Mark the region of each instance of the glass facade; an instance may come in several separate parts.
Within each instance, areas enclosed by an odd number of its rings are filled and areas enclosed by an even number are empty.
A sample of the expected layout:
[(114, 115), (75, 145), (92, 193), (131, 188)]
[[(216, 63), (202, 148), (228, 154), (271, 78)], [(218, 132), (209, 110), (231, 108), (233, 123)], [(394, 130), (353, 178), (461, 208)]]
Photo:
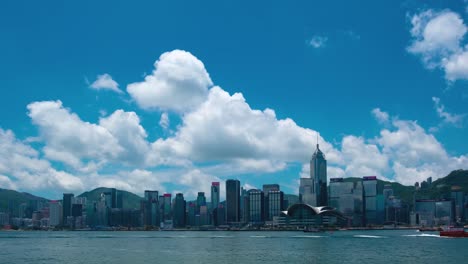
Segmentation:
[(174, 212), (173, 223), (174, 227), (179, 228), (185, 227), (186, 223), (185, 214), (186, 216), (186, 201), (185, 201), (182, 193), (177, 193), (175, 198), (174, 205)]
[(258, 190), (251, 190), (247, 193), (249, 193), (249, 222), (252, 224), (263, 224), (264, 220), (264, 194), (262, 191)]
[(226, 181), (226, 221), (228, 224), (231, 223), (238, 223), (240, 220), (240, 182), (237, 180), (233, 180), (231, 179)]
[(268, 209), (267, 220), (271, 221), (275, 216), (280, 216), (280, 214), (283, 209), (283, 199), (284, 195), (282, 191), (276, 190), (278, 191), (272, 191), (272, 190), (268, 192)]
[(315, 195), (315, 204), (311, 205), (321, 206), (325, 206), (328, 204), (327, 183), (327, 162), (324, 155), (319, 148), (319, 144), (317, 144), (317, 148), (311, 159), (310, 164), (310, 178), (314, 180), (313, 191)]

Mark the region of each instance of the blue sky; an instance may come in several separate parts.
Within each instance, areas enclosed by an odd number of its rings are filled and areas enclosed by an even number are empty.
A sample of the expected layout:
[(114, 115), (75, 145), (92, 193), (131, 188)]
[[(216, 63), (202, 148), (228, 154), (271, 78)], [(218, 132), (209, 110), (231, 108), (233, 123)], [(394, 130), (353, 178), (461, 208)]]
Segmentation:
[(181, 191), (191, 198), (199, 190), (208, 191), (210, 182), (238, 178), (247, 188), (260, 187), (264, 183), (279, 183), (287, 193), (297, 193), (298, 178), (308, 174), (308, 161), (314, 150), (316, 132), (320, 133), (320, 142), (329, 162), (328, 177), (360, 177), (368, 174), (410, 185), (427, 177), (440, 178), (454, 169), (468, 169), (467, 112), (468, 98), (467, 3), (460, 1), (363, 1), (358, 5), (345, 0), (322, 3), (316, 1), (269, 1), (262, 3), (247, 1), (140, 1), (133, 3), (122, 1), (3, 1), (0, 7), (0, 87), (3, 94), (0, 99), (0, 186), (57, 199), (63, 191), (79, 192), (102, 185), (125, 189), (140, 194), (146, 189), (174, 192)]

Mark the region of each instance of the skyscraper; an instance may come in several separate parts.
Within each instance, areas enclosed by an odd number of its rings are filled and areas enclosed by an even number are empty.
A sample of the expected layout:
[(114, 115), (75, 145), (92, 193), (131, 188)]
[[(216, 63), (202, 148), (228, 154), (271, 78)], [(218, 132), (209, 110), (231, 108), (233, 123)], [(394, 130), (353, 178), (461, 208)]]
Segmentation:
[(174, 214), (173, 221), (174, 227), (178, 228), (182, 228), (185, 227), (186, 223), (185, 210), (186, 212), (186, 201), (185, 201), (182, 193), (177, 193), (175, 198), (174, 205)]
[(63, 218), (62, 222), (66, 227), (67, 223), (67, 218), (72, 215), (72, 205), (74, 194), (70, 193), (64, 193), (63, 196)]
[(237, 180), (230, 179), (226, 181), (226, 221), (228, 224), (232, 223), (236, 223), (240, 221), (240, 182)]
[(379, 224), (377, 214), (378, 209), (377, 206), (377, 180), (376, 176), (365, 176), (362, 180), (364, 199), (364, 205), (365, 211), (364, 209), (365, 216), (364, 221), (365, 219), (365, 225), (374, 225)]
[(248, 191), (249, 197), (249, 222), (254, 225), (263, 224), (264, 220), (264, 193), (260, 190), (250, 190)]
[(268, 210), (266, 215), (265, 216), (266, 220), (271, 221), (272, 221), (274, 216), (280, 216), (280, 212), (283, 210), (284, 196), (283, 192), (278, 190), (270, 190), (268, 194), (268, 202), (266, 203), (268, 206)]
[(145, 190), (144, 193), (143, 211), (143, 221), (144, 225), (151, 226), (156, 226), (156, 227), (160, 225), (159, 203), (158, 196), (158, 191)]
[(220, 189), (220, 183), (218, 182), (212, 182), (211, 189), (211, 208), (212, 210), (218, 207), (220, 200), (220, 192), (219, 187)]
[(312, 157), (310, 164), (310, 178), (314, 180), (314, 192), (316, 199), (316, 204), (313, 206), (327, 206), (328, 202), (327, 187), (327, 162), (323, 153), (319, 148), (319, 144), (317, 142), (317, 148)]
[(52, 226), (60, 226), (62, 221), (62, 208), (61, 204), (57, 201), (51, 201), (49, 204), (49, 225)]
[(314, 179), (310, 178), (300, 178), (299, 197), (300, 202), (306, 204), (314, 206), (316, 205), (316, 197), (314, 191)]

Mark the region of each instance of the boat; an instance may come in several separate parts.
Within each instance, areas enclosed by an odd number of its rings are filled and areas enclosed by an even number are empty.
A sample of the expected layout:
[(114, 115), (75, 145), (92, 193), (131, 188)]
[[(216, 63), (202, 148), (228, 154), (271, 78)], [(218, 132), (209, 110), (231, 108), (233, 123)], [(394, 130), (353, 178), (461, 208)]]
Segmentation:
[(461, 228), (454, 227), (450, 227), (445, 230), (441, 231), (440, 232), (440, 236), (447, 237), (468, 237), (468, 233), (465, 229), (461, 227)]

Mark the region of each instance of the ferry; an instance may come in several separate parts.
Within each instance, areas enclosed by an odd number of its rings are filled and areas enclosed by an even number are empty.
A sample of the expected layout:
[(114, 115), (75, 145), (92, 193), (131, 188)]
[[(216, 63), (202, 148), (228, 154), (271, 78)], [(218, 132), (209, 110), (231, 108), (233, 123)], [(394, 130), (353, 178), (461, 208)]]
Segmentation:
[(468, 233), (463, 227), (459, 228), (453, 227), (449, 227), (448, 229), (441, 231), (440, 232), (440, 236), (447, 237), (468, 237)]

